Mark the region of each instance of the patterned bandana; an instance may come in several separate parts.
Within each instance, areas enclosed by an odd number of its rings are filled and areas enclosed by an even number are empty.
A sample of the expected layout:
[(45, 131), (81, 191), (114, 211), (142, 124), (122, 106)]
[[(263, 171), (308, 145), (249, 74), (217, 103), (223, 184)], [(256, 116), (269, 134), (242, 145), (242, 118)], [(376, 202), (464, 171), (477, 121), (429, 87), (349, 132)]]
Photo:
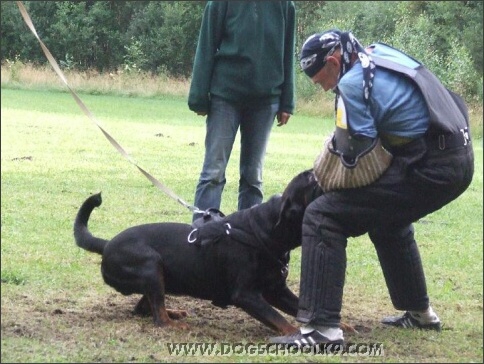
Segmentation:
[(351, 67), (351, 58), (352, 54), (356, 54), (360, 60), (363, 70), (363, 77), (364, 99), (368, 101), (371, 91), (375, 70), (375, 65), (371, 58), (366, 52), (360, 43), (351, 32), (342, 32), (336, 29), (335, 29), (311, 35), (304, 43), (301, 50), (300, 61), (300, 66), (307, 76), (312, 77), (320, 71), (326, 63), (327, 57), (332, 55), (338, 47), (341, 49), (341, 68), (339, 78), (340, 79), (348, 72)]

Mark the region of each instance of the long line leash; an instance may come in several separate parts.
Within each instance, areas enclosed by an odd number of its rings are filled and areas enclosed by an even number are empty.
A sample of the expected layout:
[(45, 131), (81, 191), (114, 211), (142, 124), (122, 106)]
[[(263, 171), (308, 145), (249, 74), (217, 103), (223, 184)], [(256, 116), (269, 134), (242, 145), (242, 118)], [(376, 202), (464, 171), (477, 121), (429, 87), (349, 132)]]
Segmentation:
[(21, 1), (17, 1), (20, 12), (25, 22), (39, 42), (42, 49), (50, 64), (66, 86), (77, 103), (83, 112), (97, 125), (104, 135), (117, 151), (139, 170), (151, 183), (170, 197), (178, 202), (191, 211), (195, 213), (203, 212), (196, 207), (189, 204), (175, 194), (174, 192), (164, 185), (157, 179), (136, 163), (133, 159), (111, 135), (103, 128), (95, 117), (70, 86), (67, 81), (63, 73), (49, 50), (39, 37), (28, 13)]

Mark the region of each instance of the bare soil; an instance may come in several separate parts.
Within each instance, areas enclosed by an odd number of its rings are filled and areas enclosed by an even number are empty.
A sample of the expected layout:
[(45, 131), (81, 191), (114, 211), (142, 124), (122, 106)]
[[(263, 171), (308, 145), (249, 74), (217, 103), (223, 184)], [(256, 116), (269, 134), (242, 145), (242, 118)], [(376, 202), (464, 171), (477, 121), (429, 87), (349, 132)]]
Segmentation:
[[(40, 295), (23, 290), (6, 283), (2, 283), (2, 292), (9, 291), (7, 296), (2, 295), (2, 318), (1, 323), (2, 345), (2, 362), (17, 362), (17, 354), (24, 360), (30, 356), (32, 362), (39, 361), (41, 357), (53, 362), (64, 361), (73, 362), (80, 361), (103, 362), (127, 361), (136, 362), (174, 360), (166, 351), (165, 343), (267, 343), (268, 337), (279, 335), (238, 308), (231, 306), (225, 309), (214, 306), (208, 301), (200, 300), (189, 297), (167, 296), (167, 308), (188, 310), (188, 317), (182, 319), (191, 327), (187, 330), (154, 327), (151, 316), (144, 317), (131, 313), (141, 295), (123, 296), (108, 287), (101, 288), (99, 292), (88, 290), (84, 296), (76, 298), (70, 297), (69, 293), (49, 292)], [(370, 324), (363, 323), (355, 326), (358, 334), (348, 332), (344, 335), (346, 340), (368, 341), (364, 337), (371, 333)], [(27, 349), (22, 346), (22, 339), (27, 339), (32, 345)], [(288, 320), (297, 326), (295, 319), (284, 315)], [(48, 356), (42, 356), (42, 350), (49, 352)]]

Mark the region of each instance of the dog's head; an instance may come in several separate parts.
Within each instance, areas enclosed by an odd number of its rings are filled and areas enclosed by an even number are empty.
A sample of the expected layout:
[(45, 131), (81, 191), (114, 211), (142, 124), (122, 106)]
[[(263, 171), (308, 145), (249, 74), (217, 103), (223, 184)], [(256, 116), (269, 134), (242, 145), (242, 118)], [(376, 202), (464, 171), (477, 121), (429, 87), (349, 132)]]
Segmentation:
[(293, 178), (286, 187), (282, 195), (281, 207), (279, 215), (279, 219), (275, 226), (275, 230), (282, 236), (286, 236), (285, 242), (289, 234), (291, 243), (295, 247), (301, 245), (302, 233), (302, 222), (305, 209), (314, 199), (321, 195), (322, 191), (318, 184), (312, 169), (308, 169), (300, 173)]

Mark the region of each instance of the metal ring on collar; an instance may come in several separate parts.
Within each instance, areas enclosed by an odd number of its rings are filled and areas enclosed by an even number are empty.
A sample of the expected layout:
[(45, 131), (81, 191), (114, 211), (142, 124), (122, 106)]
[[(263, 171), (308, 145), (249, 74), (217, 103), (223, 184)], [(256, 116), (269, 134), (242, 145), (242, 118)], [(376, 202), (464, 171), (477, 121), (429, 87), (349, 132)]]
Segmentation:
[(192, 233), (193, 234), (199, 230), (196, 228), (192, 230), (189, 234), (187, 238), (188, 243), (192, 243), (196, 242), (197, 238), (197, 237), (196, 235), (193, 239), (192, 237)]
[(287, 277), (288, 276), (289, 268), (287, 264), (283, 266), (281, 270), (281, 273), (283, 277)]
[(231, 226), (230, 223), (225, 223), (224, 226), (226, 230), (225, 231), (228, 236), (230, 233)]

